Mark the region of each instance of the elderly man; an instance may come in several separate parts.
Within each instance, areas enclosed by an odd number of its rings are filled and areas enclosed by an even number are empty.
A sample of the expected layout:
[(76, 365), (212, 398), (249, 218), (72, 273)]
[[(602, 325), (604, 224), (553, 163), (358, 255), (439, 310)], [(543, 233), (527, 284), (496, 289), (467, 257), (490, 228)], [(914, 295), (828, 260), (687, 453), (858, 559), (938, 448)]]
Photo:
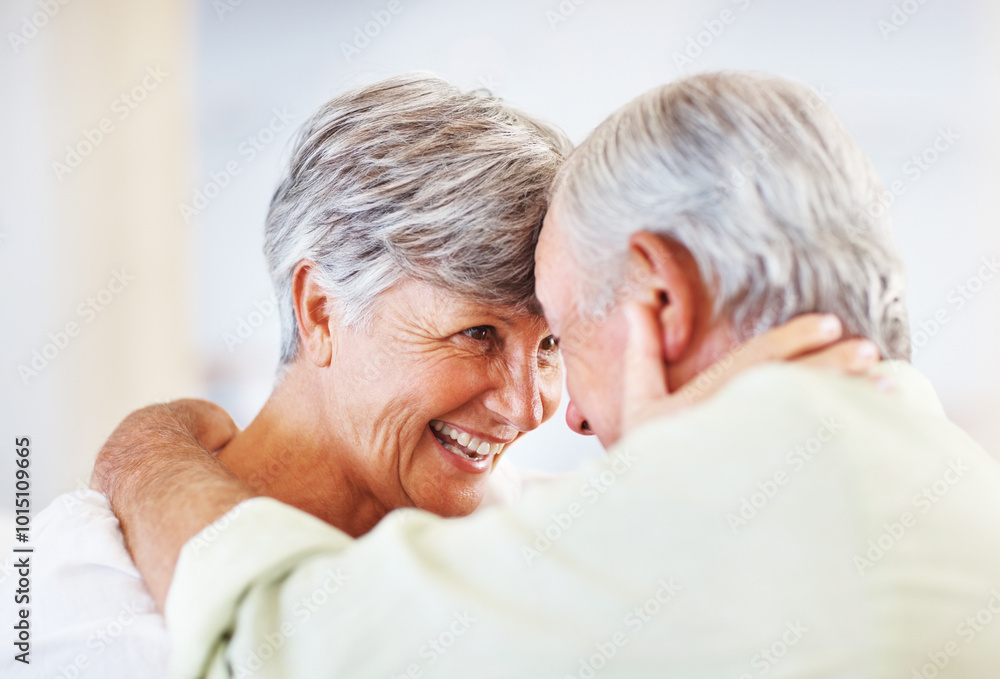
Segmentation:
[[(253, 493), (183, 436), (148, 444), (136, 432), (155, 425), (156, 413), (127, 421), (108, 442), (96, 471), (125, 527), (136, 560), (160, 603), (169, 584), (166, 613), (174, 644), (174, 676), (529, 677), (988, 677), (1000, 675), (1000, 465), (946, 419), (930, 385), (909, 366), (901, 265), (886, 223), (858, 222), (882, 191), (871, 164), (829, 110), (804, 88), (775, 78), (716, 73), (691, 77), (640, 96), (602, 124), (561, 169), (536, 252), (536, 291), (563, 353), (572, 403), (566, 418), (575, 429), (597, 435), (610, 452), (606, 459), (568, 478), (527, 492), (521, 505), (448, 521), (412, 509), (356, 540), (295, 509)], [(889, 358), (866, 380), (785, 363), (749, 370), (699, 406), (678, 411), (677, 403), (714, 387), (712, 366), (741, 361), (741, 341), (802, 312), (836, 313), (849, 334), (868, 338)], [(205, 410), (192, 424), (224, 439), (229, 425), (217, 411)], [(224, 529), (199, 530), (236, 506)]]

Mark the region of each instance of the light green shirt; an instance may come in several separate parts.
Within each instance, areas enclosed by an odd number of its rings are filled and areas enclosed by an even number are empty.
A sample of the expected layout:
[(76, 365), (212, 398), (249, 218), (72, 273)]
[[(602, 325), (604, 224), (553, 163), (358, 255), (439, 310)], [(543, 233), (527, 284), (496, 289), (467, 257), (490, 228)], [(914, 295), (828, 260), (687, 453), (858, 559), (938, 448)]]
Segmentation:
[(757, 677), (911, 679), (1000, 677), (1000, 465), (945, 417), (931, 386), (911, 366), (889, 362), (878, 369), (896, 383), (891, 393), (878, 390), (871, 382), (785, 364), (762, 366), (735, 379), (708, 402), (647, 425), (626, 438), (606, 458), (571, 476), (528, 491), (518, 507), (491, 509), (465, 519), (447, 520), (414, 510), (396, 511), (358, 541), (291, 507), (263, 497), (249, 500), (184, 546), (167, 603), (167, 620), (174, 647), (172, 677), (515, 678), (665, 677), (739, 679)]

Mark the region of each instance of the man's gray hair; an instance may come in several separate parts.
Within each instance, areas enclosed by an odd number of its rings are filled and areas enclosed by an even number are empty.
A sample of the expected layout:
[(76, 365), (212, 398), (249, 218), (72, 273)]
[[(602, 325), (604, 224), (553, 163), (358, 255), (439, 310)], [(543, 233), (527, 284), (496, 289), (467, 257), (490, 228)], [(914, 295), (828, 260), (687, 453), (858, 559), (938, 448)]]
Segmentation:
[(657, 233), (690, 251), (715, 300), (715, 315), (731, 320), (740, 340), (806, 312), (829, 312), (841, 317), (847, 333), (873, 340), (886, 358), (909, 359), (910, 340), (904, 303), (904, 268), (892, 238), (887, 215), (881, 208), (885, 193), (873, 165), (819, 95), (806, 87), (780, 78), (739, 73), (712, 73), (688, 77), (644, 94), (614, 113), (573, 153), (556, 178), (555, 193), (572, 251), (585, 273), (578, 298), (582, 313), (596, 314), (609, 307), (623, 282), (629, 237), (642, 229)]
[(484, 91), (464, 92), (433, 75), (411, 74), (391, 78), (338, 96), (319, 109), (301, 128), (287, 175), (276, 189), (267, 218), (264, 249), (281, 316), (283, 365), (295, 358), (299, 342), (292, 297), (292, 274), (299, 261), (315, 260), (323, 287), (335, 299), (337, 317), (343, 326), (364, 327), (372, 318), (376, 297), (406, 277), (433, 284), (486, 304), (534, 311), (533, 253), (553, 178), (572, 146), (559, 130), (516, 110)]

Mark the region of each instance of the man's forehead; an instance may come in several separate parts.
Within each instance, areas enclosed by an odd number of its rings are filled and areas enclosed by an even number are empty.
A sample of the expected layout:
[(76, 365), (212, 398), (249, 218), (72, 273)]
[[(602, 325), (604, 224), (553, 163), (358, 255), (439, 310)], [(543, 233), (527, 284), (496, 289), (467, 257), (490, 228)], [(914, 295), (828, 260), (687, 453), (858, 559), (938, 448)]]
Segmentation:
[(548, 321), (554, 332), (560, 332), (559, 326), (570, 309), (572, 297), (574, 267), (562, 235), (559, 212), (554, 202), (545, 217), (536, 249), (536, 294)]

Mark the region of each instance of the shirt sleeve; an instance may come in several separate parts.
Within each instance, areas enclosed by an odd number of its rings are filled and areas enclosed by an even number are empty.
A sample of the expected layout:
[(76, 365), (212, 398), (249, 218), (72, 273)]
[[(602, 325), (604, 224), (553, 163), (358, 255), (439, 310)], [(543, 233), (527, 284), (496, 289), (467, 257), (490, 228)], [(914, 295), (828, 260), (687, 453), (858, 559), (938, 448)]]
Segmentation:
[[(622, 590), (612, 573), (581, 566), (596, 559), (585, 541), (570, 539), (571, 523), (582, 520), (576, 478), (548, 483), (545, 494), (528, 494), (520, 507), (489, 510), (457, 522), (413, 509), (395, 510), (367, 535), (357, 540), (303, 512), (269, 498), (249, 499), (187, 543), (181, 552), (166, 605), (166, 616), (174, 650), (170, 676), (177, 678), (270, 677), (324, 676), (337, 677), (391, 677), (466, 676), (470, 666), (483, 668), (482, 676), (504, 676), (509, 667), (497, 655), (497, 644), (543, 635), (547, 641), (536, 650), (518, 648), (517, 661), (561, 677), (553, 659), (570, 656), (586, 636), (584, 620), (619, 618)], [(553, 515), (566, 535), (562, 540), (545, 537), (545, 527), (528, 517)], [(497, 662), (492, 671), (484, 665), (485, 656)]]
[(236, 620), (235, 613), (253, 583), (279, 578), (297, 563), (319, 553), (337, 554), (354, 541), (349, 536), (310, 515), (268, 498), (259, 497), (247, 500), (204, 529), (183, 547), (165, 607), (168, 628), (175, 645), (171, 665), (170, 677), (232, 677), (226, 654)]

